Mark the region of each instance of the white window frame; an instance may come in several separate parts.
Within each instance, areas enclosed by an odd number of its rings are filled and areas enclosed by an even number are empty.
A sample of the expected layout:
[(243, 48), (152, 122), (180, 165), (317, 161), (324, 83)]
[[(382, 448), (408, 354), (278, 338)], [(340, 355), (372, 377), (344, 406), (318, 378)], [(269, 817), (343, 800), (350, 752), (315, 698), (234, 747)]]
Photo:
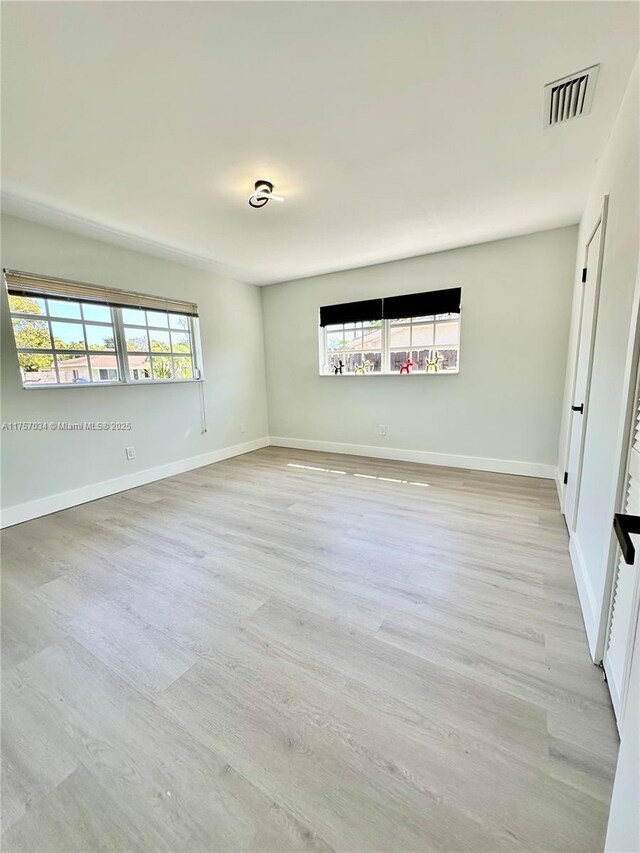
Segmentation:
[[(35, 390), (69, 388), (87, 388), (174, 384), (203, 381), (202, 356), (198, 317), (167, 310), (167, 314), (177, 314), (187, 319), (190, 340), (191, 352), (187, 355), (191, 357), (193, 377), (187, 378), (156, 378), (134, 379), (128, 360), (128, 355), (143, 355), (149, 357), (152, 372), (154, 352), (131, 352), (127, 350), (122, 311), (127, 309), (96, 300), (89, 304), (110, 309), (111, 322), (86, 320), (81, 310), (81, 318), (57, 317), (50, 314), (47, 304), (46, 314), (12, 311), (9, 303), (10, 318), (31, 321), (40, 321), (47, 324), (52, 348), (18, 347), (14, 336), (13, 340), (17, 354), (51, 355), (57, 382), (37, 384), (24, 382), (22, 370), (18, 364), (21, 387), (25, 390)], [(92, 380), (85, 382), (60, 382), (58, 359), (60, 355), (87, 356), (88, 365), (92, 356), (107, 355), (115, 357), (120, 380)], [(85, 349), (72, 349), (54, 348), (52, 324), (57, 322), (75, 324), (81, 326), (85, 345)], [(86, 332), (86, 326), (113, 328), (114, 338), (114, 350), (89, 350)], [(25, 294), (26, 298), (49, 299), (83, 305), (87, 303), (69, 296), (66, 300), (56, 294), (47, 295), (45, 288), (38, 297)], [(147, 331), (180, 332), (171, 327), (125, 325)], [(179, 357), (171, 350), (166, 353), (157, 351), (156, 356), (172, 359)]]
[[(457, 375), (460, 371), (460, 352), (461, 346), (462, 312), (407, 318), (400, 321), (386, 319), (381, 322), (381, 350), (354, 350), (346, 349), (339, 352), (352, 353), (381, 352), (381, 370), (376, 372), (360, 373), (355, 372), (338, 374), (328, 370), (330, 356), (337, 352), (327, 347), (327, 335), (352, 324), (334, 324), (319, 328), (319, 376), (397, 376), (402, 375), (419, 376), (436, 376)], [(430, 371), (413, 369), (410, 374), (400, 374), (398, 370), (391, 370), (390, 359), (393, 352), (410, 352), (415, 349), (436, 351), (443, 350), (457, 350), (457, 369), (451, 370)], [(417, 325), (432, 325), (434, 345), (425, 344), (397, 346), (390, 346), (391, 328), (411, 328)], [(436, 324), (457, 321), (459, 333), (457, 343), (437, 345), (435, 341)], [(410, 342), (414, 332), (410, 332)]]
[(364, 335), (366, 331), (360, 320), (353, 323), (334, 324), (321, 329), (320, 342), (320, 375), (336, 375), (332, 372), (323, 372), (323, 367), (329, 363), (329, 356), (334, 354), (343, 355), (360, 355), (364, 356), (365, 353), (380, 353), (381, 359), (381, 371), (371, 371), (361, 374), (337, 374), (340, 375), (381, 375), (384, 365), (383, 361), (384, 355), (384, 321), (382, 321), (381, 332), (381, 348), (346, 348), (338, 351), (330, 350), (327, 344), (327, 333), (337, 333), (341, 329), (346, 332), (351, 325), (353, 331), (360, 323), (362, 326), (362, 330), (361, 340), (364, 341)]

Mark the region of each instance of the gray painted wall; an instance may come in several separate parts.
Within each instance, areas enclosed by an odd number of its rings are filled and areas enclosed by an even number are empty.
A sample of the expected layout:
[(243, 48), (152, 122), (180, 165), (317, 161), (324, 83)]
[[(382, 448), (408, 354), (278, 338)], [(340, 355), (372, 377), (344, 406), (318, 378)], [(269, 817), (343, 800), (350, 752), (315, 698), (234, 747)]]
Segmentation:
[[(2, 432), (2, 507), (8, 507), (259, 438), (268, 435), (261, 301), (258, 287), (104, 243), (15, 218), (2, 217), (2, 266), (197, 302), (200, 307), (208, 433), (201, 434), (200, 383), (148, 386), (22, 389), (4, 287), (1, 298), (1, 400), (3, 421), (132, 421), (132, 432)], [(124, 448), (135, 445), (138, 458), (127, 462)], [(245, 423), (245, 433), (240, 432), (240, 423)]]
[(601, 158), (596, 179), (589, 192), (578, 236), (578, 261), (575, 276), (574, 297), (560, 445), (559, 468), (564, 471), (575, 363), (576, 343), (580, 320), (581, 275), (585, 245), (601, 213), (605, 194), (610, 196), (603, 259), (588, 418), (585, 434), (582, 482), (575, 537), (585, 563), (578, 570), (582, 575), (581, 597), (592, 654), (596, 654), (598, 637), (606, 626), (608, 603), (607, 578), (622, 445), (626, 437), (625, 410), (627, 399), (629, 335), (632, 329), (634, 292), (637, 280), (640, 245), (640, 199), (639, 128), (640, 70), (637, 62), (608, 143)]
[[(271, 436), (413, 450), (556, 466), (576, 245), (577, 227), (569, 227), (385, 264), (270, 286), (262, 289), (265, 334), (270, 431)], [(334, 377), (318, 376), (318, 307), (325, 304), (461, 285), (463, 290), (460, 368), (459, 375)], [(387, 437), (378, 436), (378, 424), (387, 424)]]

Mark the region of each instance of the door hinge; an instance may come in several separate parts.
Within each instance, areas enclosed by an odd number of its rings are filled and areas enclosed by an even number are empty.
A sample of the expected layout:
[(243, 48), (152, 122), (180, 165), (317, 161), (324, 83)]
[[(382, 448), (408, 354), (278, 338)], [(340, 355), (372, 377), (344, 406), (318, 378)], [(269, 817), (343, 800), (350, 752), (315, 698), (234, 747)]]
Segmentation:
[(584, 267), (582, 271), (582, 283), (585, 283), (587, 279), (587, 267)]
[(568, 472), (564, 472), (563, 483), (564, 484), (566, 485), (568, 482)]

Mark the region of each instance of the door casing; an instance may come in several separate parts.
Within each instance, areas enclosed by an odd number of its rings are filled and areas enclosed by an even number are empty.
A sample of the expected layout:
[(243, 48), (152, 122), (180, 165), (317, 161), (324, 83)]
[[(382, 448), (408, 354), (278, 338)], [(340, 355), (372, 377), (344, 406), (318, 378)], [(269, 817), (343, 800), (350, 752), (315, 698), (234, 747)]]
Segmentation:
[(583, 321), (585, 292), (583, 287), (581, 294), (580, 310), (578, 320), (575, 359), (571, 389), (570, 405), (576, 402), (575, 397), (578, 380), (581, 347), (586, 343), (589, 349), (588, 354), (585, 399), (581, 401), (585, 407), (582, 416), (582, 427), (577, 468), (575, 472), (568, 471), (571, 450), (573, 413), (568, 424), (564, 458), (569, 477), (575, 477), (575, 499), (570, 518), (567, 514), (567, 489), (564, 483), (562, 490), (562, 509), (570, 536), (575, 530), (579, 504), (583, 462), (584, 442), (588, 421), (589, 399), (598, 316), (601, 278), (606, 236), (606, 230), (609, 196), (605, 194), (601, 212), (585, 243), (583, 262), (583, 268), (588, 265), (589, 248), (597, 232), (601, 228), (598, 256), (595, 260), (594, 307), (592, 322), (587, 341), (582, 341), (582, 325)]

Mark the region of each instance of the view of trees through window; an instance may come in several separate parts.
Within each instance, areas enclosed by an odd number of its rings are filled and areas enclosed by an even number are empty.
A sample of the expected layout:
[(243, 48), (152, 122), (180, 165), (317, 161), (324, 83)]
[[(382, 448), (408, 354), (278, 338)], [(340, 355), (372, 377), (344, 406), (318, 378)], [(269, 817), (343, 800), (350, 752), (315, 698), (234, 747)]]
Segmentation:
[[(184, 380), (194, 378), (191, 319), (185, 315), (140, 309), (114, 308), (101, 304), (62, 299), (40, 298), (10, 294), (9, 299), (14, 333), (23, 385), (80, 384), (102, 382)], [(119, 352), (117, 327), (127, 353)]]

